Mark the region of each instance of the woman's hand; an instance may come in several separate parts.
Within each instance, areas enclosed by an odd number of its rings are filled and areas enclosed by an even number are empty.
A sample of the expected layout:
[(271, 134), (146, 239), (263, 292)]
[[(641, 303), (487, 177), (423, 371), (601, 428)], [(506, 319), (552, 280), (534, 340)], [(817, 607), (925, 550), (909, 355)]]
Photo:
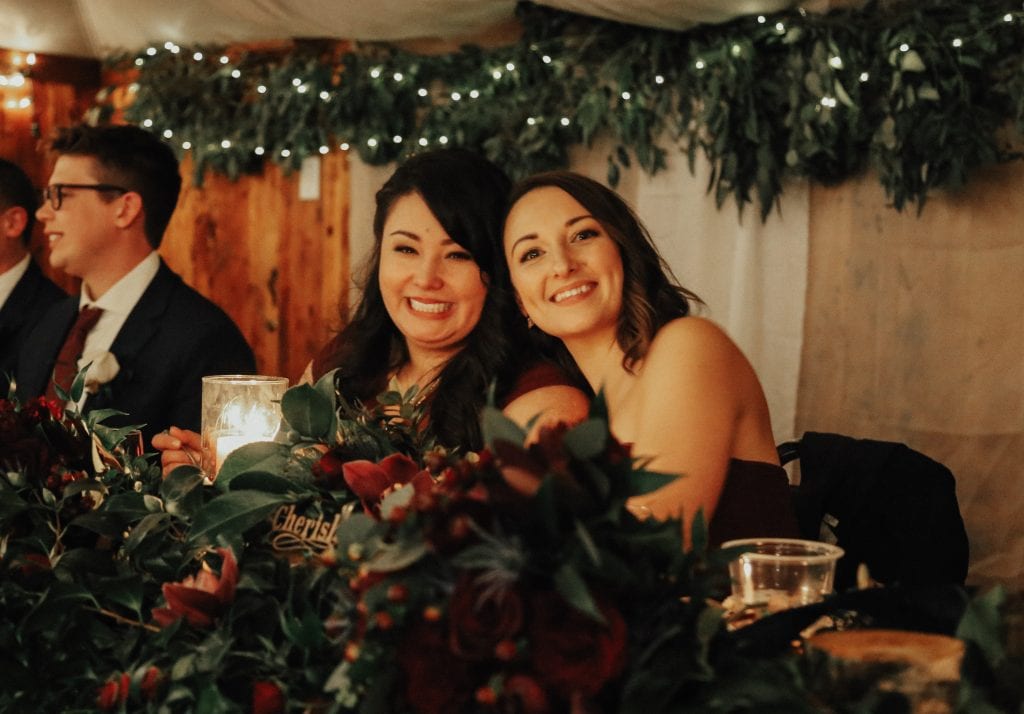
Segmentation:
[(200, 468), (201, 460), (201, 435), (195, 432), (173, 426), (167, 431), (155, 435), (152, 440), (153, 447), (161, 452), (161, 461), (162, 471), (165, 478), (176, 468), (182, 465), (192, 465)]

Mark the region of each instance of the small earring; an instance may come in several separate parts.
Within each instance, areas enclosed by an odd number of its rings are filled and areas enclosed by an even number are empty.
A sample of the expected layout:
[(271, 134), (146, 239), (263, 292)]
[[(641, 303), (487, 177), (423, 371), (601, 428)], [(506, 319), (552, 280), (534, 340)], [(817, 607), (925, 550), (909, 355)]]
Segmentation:
[(528, 314), (526, 318), (528, 329), (534, 327), (534, 323), (532, 319)]

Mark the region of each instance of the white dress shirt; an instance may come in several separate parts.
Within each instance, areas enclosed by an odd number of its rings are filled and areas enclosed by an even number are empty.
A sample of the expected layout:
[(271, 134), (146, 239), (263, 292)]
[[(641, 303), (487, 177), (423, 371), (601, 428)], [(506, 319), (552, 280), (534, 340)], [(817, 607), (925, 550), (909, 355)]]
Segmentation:
[(89, 306), (101, 308), (104, 312), (86, 338), (82, 355), (78, 362), (79, 371), (87, 364), (95, 361), (108, 352), (126, 320), (158, 272), (160, 265), (159, 253), (153, 251), (136, 266), (105, 292), (101, 298), (94, 301), (88, 298), (83, 288), (80, 298), (80, 309)]
[(26, 254), (22, 260), (6, 271), (0, 274), (0, 308), (2, 308), (12, 293), (17, 284), (28, 270), (30, 260), (30, 256)]

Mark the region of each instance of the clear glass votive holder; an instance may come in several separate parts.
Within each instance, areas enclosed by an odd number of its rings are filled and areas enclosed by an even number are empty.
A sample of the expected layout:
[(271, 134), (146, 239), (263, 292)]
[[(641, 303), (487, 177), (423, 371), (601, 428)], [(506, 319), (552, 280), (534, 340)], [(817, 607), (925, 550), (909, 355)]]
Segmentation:
[(202, 468), (209, 480), (214, 479), (225, 459), (230, 453), (247, 444), (274, 440), (282, 423), (281, 399), (288, 387), (288, 379), (283, 377), (255, 375), (213, 375), (202, 378), (202, 413), (201, 418)]
[(744, 606), (765, 614), (818, 602), (833, 590), (836, 564), (844, 552), (840, 547), (822, 542), (782, 538), (750, 538), (723, 543), (722, 548), (745, 547), (750, 549), (729, 563), (732, 597)]

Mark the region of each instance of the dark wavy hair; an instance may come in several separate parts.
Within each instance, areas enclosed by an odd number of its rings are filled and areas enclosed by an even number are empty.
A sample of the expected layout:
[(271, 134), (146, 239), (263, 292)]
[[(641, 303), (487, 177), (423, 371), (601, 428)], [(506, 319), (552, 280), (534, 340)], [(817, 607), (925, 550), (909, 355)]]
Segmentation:
[(37, 192), (28, 176), (19, 166), (8, 160), (0, 158), (0, 210), (16, 207), (22, 207), (27, 212), (27, 219), (25, 227), (20, 237), (21, 242), (24, 247), (28, 247), (35, 222), (35, 212), (38, 207), (38, 197)]
[(365, 274), (362, 297), (350, 321), (313, 366), (319, 375), (338, 367), (337, 385), (347, 399), (371, 400), (386, 388), (388, 376), (408, 360), (407, 344), (385, 308), (378, 281), (383, 227), (393, 204), (402, 196), (419, 194), (452, 240), (471, 254), (488, 286), (480, 320), (468, 336), (464, 346), (438, 374), (430, 404), (429, 426), (441, 444), (476, 449), (483, 447), (479, 424), (481, 408), (485, 405), (490, 385), (494, 384), (497, 403), (508, 393), (527, 358), (522, 346), (528, 343), (525, 323), (517, 310), (503, 253), (501, 230), (510, 181), (496, 165), (467, 150), (451, 149), (421, 153), (405, 160), (377, 193), (374, 223), (375, 244)]
[(102, 174), (100, 181), (118, 186), (141, 195), (144, 212), (144, 229), (147, 240), (154, 249), (158, 248), (177, 203), (181, 185), (178, 161), (171, 147), (154, 134), (136, 126), (124, 125), (93, 126), (81, 124), (58, 129), (49, 144), (50, 149), (59, 155), (86, 156), (96, 160)]
[[(616, 339), (624, 353), (623, 367), (629, 371), (645, 356), (654, 337), (660, 328), (673, 319), (689, 315), (693, 305), (704, 304), (696, 294), (680, 286), (671, 269), (660, 254), (646, 229), (633, 210), (617, 193), (590, 178), (568, 171), (552, 171), (533, 175), (516, 184), (510, 194), (507, 210), (530, 191), (545, 187), (556, 187), (566, 192), (582, 205), (602, 226), (619, 248), (623, 266), (623, 286), (622, 309), (617, 322)], [(572, 376), (583, 378), (562, 341), (531, 328), (530, 337), (542, 354), (554, 360)]]

